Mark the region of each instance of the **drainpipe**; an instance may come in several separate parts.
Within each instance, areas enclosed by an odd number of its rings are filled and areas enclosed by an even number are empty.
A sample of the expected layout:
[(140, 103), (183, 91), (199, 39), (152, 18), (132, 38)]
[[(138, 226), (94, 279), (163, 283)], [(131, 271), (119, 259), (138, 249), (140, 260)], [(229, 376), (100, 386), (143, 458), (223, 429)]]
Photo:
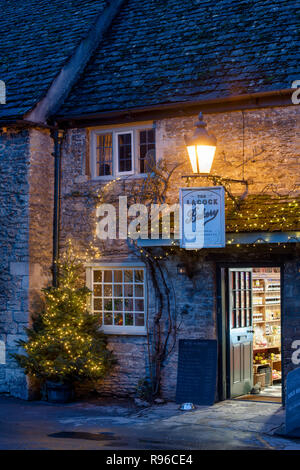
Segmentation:
[(53, 152), (54, 160), (54, 201), (53, 224), (53, 253), (52, 274), (53, 276), (52, 283), (54, 287), (58, 287), (58, 269), (57, 262), (59, 258), (59, 240), (60, 218), (60, 204), (61, 182), (61, 151), (62, 143), (64, 136), (64, 131), (56, 129), (50, 133), (54, 141), (54, 154)]

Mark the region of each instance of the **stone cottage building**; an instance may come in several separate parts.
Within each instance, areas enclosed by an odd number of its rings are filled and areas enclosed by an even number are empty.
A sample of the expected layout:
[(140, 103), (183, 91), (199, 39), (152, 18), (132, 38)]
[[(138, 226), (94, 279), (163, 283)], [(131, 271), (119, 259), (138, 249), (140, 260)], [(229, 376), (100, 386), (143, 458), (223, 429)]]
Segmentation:
[[(0, 107), (1, 230), (0, 293), (0, 392), (23, 398), (30, 398), (30, 383), (9, 355), (16, 351), (15, 341), (24, 337), (24, 328), (39, 305), (41, 288), (56, 279), (53, 263), (70, 238), (83, 257), (93, 247), (99, 248), (101, 256), (86, 259), (87, 283), (93, 292), (91, 308), (101, 314), (104, 330), (109, 336), (109, 344), (119, 359), (114, 373), (98, 386), (98, 392), (123, 396), (134, 395), (138, 382), (149, 374), (158, 311), (163, 311), (162, 334), (165, 338), (172, 317), (173, 328), (166, 348), (171, 350), (163, 362), (161, 372), (161, 394), (174, 400), (176, 391), (178, 345), (179, 339), (216, 339), (218, 343), (218, 400), (232, 396), (233, 383), (230, 350), (230, 308), (228, 301), (229, 277), (235, 268), (243, 276), (247, 269), (277, 268), (280, 273), (280, 312), (281, 370), (283, 383), (288, 372), (298, 365), (292, 360), (296, 341), (300, 340), (300, 202), (299, 141), (300, 108), (291, 97), (297, 93), (292, 84), (299, 78), (299, 13), (296, 3), (285, 0), (241, 0), (237, 2), (202, 0), (127, 0), (60, 1), (28, 0), (14, 3), (0, 0), (1, 11), (0, 78), (5, 84), (6, 100)], [(208, 130), (217, 137), (217, 150), (211, 171), (226, 188), (226, 247), (188, 252), (180, 248), (174, 239), (139, 240), (137, 249), (131, 249), (125, 239), (99, 240), (97, 233), (99, 201), (114, 194), (130, 195), (141, 188), (149, 176), (146, 170), (148, 156), (175, 170), (169, 183), (165, 202), (178, 203), (180, 188), (188, 186), (212, 186), (212, 180), (186, 180), (183, 176), (192, 174), (183, 135), (192, 135), (199, 111), (203, 112)], [(147, 259), (153, 257), (158, 273), (158, 291)]]

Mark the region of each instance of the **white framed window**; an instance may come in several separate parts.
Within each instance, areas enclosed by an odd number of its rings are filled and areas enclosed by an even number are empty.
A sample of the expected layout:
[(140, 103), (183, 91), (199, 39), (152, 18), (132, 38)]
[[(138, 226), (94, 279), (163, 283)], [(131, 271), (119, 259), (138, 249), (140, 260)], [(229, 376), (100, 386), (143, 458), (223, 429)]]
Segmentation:
[(105, 333), (114, 334), (146, 334), (146, 277), (145, 267), (141, 265), (121, 265), (102, 265), (92, 266), (87, 269), (87, 281), (88, 287), (92, 290), (91, 303), (91, 308), (93, 312), (99, 314), (99, 323)]
[(156, 160), (156, 149), (155, 128), (152, 122), (142, 124), (112, 128), (105, 127), (91, 130), (91, 147), (90, 151), (91, 159), (91, 175), (93, 179), (111, 179), (117, 177), (136, 175), (142, 176), (146, 174)]

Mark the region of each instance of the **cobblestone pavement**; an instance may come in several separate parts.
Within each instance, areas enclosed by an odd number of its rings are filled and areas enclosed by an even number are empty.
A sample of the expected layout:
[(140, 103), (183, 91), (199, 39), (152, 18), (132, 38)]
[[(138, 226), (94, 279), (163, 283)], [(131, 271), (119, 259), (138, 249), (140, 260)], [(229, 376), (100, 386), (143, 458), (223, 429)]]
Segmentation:
[(279, 404), (238, 401), (227, 401), (216, 404), (212, 407), (198, 407), (190, 412), (180, 412), (176, 404), (170, 403), (140, 409), (135, 407), (132, 401), (103, 400), (57, 405), (41, 402), (28, 402), (6, 397), (0, 397), (0, 449), (147, 449), (191, 449), (287, 449), (300, 450), (300, 440), (292, 440), (276, 436), (275, 432), (284, 424), (284, 412)]

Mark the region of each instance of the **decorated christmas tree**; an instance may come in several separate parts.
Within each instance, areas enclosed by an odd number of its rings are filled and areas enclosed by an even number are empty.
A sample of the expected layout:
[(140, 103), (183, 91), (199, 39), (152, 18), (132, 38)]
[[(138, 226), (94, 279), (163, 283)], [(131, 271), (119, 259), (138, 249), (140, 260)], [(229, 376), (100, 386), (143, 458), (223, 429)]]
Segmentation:
[(19, 341), (19, 345), (25, 350), (25, 354), (13, 354), (14, 357), (27, 374), (45, 380), (63, 383), (72, 383), (80, 381), (93, 381), (103, 378), (111, 369), (115, 361), (113, 354), (107, 348), (106, 336), (99, 329), (100, 324), (98, 315), (91, 313), (88, 309), (89, 300), (91, 293), (79, 276), (83, 267), (74, 254), (71, 246), (59, 262), (59, 287), (50, 287), (43, 289), (45, 302), (43, 311), (34, 318), (31, 327), (26, 329), (28, 339), (24, 341)]

